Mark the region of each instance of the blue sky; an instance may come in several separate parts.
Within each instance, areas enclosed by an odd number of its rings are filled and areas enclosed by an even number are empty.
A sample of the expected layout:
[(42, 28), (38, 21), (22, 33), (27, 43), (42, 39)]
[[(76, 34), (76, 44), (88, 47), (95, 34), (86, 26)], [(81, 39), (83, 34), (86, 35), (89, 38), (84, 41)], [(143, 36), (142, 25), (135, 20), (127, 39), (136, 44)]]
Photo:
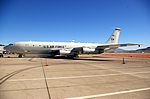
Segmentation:
[(36, 41), (69, 41), (74, 40), (77, 42), (85, 42), (100, 43), (104, 43), (109, 37), (116, 27), (121, 27), (121, 32), (120, 36), (119, 43), (137, 43), (144, 44), (143, 47), (150, 46), (150, 5), (149, 7), (150, 1), (148, 0), (1, 0), (0, 3), (0, 43), (7, 44), (18, 41), (31, 41), (29, 40)]

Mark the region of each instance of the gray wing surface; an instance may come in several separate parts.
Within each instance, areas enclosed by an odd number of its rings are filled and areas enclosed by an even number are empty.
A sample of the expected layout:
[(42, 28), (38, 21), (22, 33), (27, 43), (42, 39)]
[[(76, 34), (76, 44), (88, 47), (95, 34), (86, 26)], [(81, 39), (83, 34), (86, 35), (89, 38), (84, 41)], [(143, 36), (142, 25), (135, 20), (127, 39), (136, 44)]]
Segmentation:
[(97, 46), (96, 50), (97, 49), (107, 49), (105, 48), (114, 49), (120, 47), (131, 46), (135, 46), (136, 45), (140, 46), (140, 44), (136, 44), (129, 43), (125, 44), (115, 44), (105, 45)]

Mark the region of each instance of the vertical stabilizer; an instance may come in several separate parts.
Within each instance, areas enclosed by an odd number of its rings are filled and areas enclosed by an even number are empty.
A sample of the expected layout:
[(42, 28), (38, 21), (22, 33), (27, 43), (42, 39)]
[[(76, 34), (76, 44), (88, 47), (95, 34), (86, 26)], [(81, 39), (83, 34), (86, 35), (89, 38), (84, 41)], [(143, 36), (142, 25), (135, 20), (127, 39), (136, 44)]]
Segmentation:
[(117, 44), (118, 42), (120, 32), (120, 28), (116, 28), (110, 37), (107, 41), (106, 44)]

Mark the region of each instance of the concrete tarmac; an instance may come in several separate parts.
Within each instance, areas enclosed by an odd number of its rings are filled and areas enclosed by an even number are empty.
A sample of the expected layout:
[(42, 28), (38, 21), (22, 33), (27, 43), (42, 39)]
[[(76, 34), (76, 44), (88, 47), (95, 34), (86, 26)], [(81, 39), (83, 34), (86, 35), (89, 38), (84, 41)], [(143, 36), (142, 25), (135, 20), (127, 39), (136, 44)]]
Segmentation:
[[(82, 56), (78, 59), (73, 60), (69, 59), (63, 59), (59, 58), (55, 59), (51, 58), (19, 58), (15, 57), (9, 58), (0, 58), (0, 79), (1, 77), (0, 84), (0, 99), (150, 99), (150, 58), (138, 58), (128, 57), (124, 58), (125, 61), (123, 62), (123, 57), (102, 57)], [(48, 66), (44, 66), (47, 64)]]

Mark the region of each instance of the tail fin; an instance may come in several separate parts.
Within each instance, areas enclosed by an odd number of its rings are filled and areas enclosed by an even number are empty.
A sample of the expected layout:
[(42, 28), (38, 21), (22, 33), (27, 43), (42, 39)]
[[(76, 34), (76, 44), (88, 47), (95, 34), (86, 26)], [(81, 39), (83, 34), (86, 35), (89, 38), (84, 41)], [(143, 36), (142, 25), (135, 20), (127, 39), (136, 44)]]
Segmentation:
[(118, 41), (120, 32), (120, 28), (116, 28), (110, 37), (105, 44), (118, 44)]

